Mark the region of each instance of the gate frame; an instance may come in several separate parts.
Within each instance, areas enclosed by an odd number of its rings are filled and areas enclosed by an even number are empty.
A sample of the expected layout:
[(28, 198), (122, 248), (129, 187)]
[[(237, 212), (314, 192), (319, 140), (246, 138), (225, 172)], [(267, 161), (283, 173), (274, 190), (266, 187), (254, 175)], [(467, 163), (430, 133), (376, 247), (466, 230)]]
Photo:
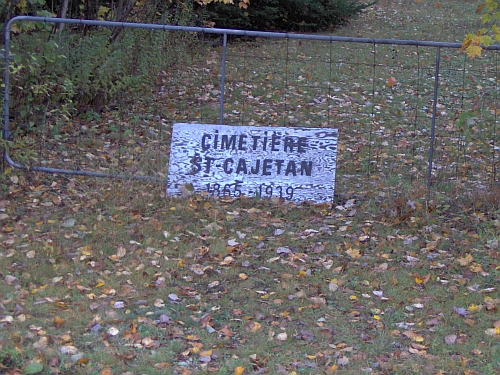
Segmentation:
[[(8, 140), (12, 134), (9, 127), (10, 57), (10, 40), (11, 28), (14, 23), (21, 21), (28, 21), (61, 24), (70, 24), (92, 26), (115, 27), (169, 31), (190, 32), (223, 35), (221, 66), (220, 95), (219, 114), (219, 124), (223, 125), (226, 54), (228, 35), (284, 39), (291, 39), (354, 43), (417, 46), (436, 48), (435, 70), (432, 114), (427, 176), (427, 200), (430, 200), (430, 189), (433, 163), (437, 106), (439, 86), (440, 58), (441, 48), (451, 48), (458, 49), (462, 47), (462, 43), (389, 39), (333, 36), (323, 35), (269, 32), (184, 26), (120, 22), (76, 19), (24, 16), (13, 17), (7, 24), (5, 31), (5, 46), (4, 57), (5, 61), (4, 84), (4, 125), (2, 136), (4, 140)], [(5, 161), (14, 168), (50, 173), (99, 177), (136, 179), (141, 180), (167, 182), (165, 180), (147, 176), (129, 176), (121, 174), (109, 174), (89, 171), (73, 170), (35, 166), (28, 167), (15, 162), (6, 148), (4, 155)], [(492, 45), (485, 49), (492, 50), (500, 50), (500, 45)]]

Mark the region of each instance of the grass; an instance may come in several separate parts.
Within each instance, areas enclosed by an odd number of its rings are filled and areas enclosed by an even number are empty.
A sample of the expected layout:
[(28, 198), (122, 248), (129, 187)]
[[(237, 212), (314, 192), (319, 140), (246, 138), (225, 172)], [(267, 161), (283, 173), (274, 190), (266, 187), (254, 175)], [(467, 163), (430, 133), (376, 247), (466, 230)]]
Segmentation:
[[(42, 373), (111, 374), (154, 374), (241, 373), (300, 374), (497, 374), (500, 369), (500, 340), (498, 314), (500, 269), (498, 244), (500, 191), (471, 184), (466, 191), (459, 184), (436, 190), (430, 202), (421, 199), (425, 194), (418, 166), (399, 166), (409, 153), (389, 147), (406, 136), (417, 156), (424, 142), (413, 122), (400, 124), (396, 119), (406, 116), (385, 103), (388, 94), (403, 102), (412, 96), (403, 85), (414, 79), (413, 48), (398, 50), (396, 59), (391, 48), (381, 47), (379, 64), (383, 73), (375, 76), (381, 95), (373, 98), (372, 66), (363, 70), (361, 55), (349, 46), (339, 46), (339, 55), (328, 53), (339, 69), (323, 69), (324, 45), (289, 43), (289, 92), (280, 73), (284, 44), (264, 41), (256, 47), (245, 43), (232, 44), (229, 72), (229, 103), (241, 103), (226, 110), (228, 123), (267, 123), (271, 121), (320, 125), (329, 107), (296, 108), (301, 99), (306, 103), (325, 92), (320, 82), (334, 78), (342, 90), (333, 95), (351, 94), (330, 120), (339, 126), (346, 147), (339, 152), (341, 171), (334, 205), (310, 205), (243, 198), (210, 200), (194, 195), (179, 199), (165, 198), (163, 183), (58, 176), (7, 169), (2, 177), (5, 188), (0, 204), (1, 229), (0, 276), (0, 366), (7, 375), (27, 372), (29, 363), (42, 362)], [(168, 163), (169, 128), (161, 122), (216, 119), (217, 81), (205, 71), (206, 107), (188, 109), (197, 81), (179, 79), (159, 101), (161, 105), (141, 102), (80, 122), (79, 133), (80, 149), (68, 147), (68, 155), (85, 155), (85, 165), (94, 168), (134, 168), (146, 164), (152, 174), (164, 171), (155, 166)], [(442, 31), (460, 41), (462, 30), (475, 27), (466, 17), (474, 8), (474, 3), (443, 1), (428, 20), (428, 2), (397, 3), (382, 1), (338, 34), (439, 40)], [(372, 141), (378, 147), (368, 148), (364, 138), (372, 107), (362, 107), (367, 99), (381, 107)], [(443, 100), (451, 111), (468, 100), (454, 102), (457, 86), (451, 83)], [(478, 131), (462, 154), (472, 154), (490, 135)], [(201, 75), (201, 61), (217, 60), (219, 51), (211, 49), (189, 68)], [(179, 89), (186, 93), (185, 109), (170, 102)], [(394, 75), (402, 85), (390, 90), (385, 83), (388, 75)], [(420, 64), (432, 64), (433, 57), (422, 52)], [(443, 60), (463, 66), (463, 56)], [(443, 137), (443, 154), (450, 152), (454, 139), (446, 144)], [(135, 138), (123, 136), (125, 127), (133, 129)], [(309, 78), (304, 63), (316, 66)], [(276, 67), (263, 76), (258, 67)], [(399, 60), (390, 70), (381, 66)], [(456, 73), (444, 69), (443, 79)], [(271, 105), (257, 105), (264, 97)], [(429, 90), (428, 84), (420, 83), (420, 90)], [(252, 82), (251, 87), (237, 85)]]

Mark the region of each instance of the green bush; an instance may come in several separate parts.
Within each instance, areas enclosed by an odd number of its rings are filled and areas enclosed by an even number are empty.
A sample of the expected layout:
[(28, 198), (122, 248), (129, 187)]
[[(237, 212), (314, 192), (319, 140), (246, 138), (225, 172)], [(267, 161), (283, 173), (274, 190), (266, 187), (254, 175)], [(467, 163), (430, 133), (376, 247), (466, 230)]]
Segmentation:
[(225, 28), (257, 30), (312, 32), (331, 29), (346, 23), (352, 17), (364, 9), (374, 4), (374, 2), (362, 3), (357, 0), (252, 0), (248, 9), (242, 9), (237, 4), (231, 5), (220, 3), (212, 3), (206, 6), (207, 18), (216, 23), (214, 27)]
[[(50, 28), (37, 28), (29, 33), (21, 33), (13, 38), (11, 45), (10, 114), (13, 119), (12, 128), (26, 132), (37, 131), (39, 124), (50, 124), (51, 132), (55, 134), (60, 126), (79, 113), (96, 113), (121, 98), (131, 101), (143, 94), (149, 94), (156, 83), (157, 73), (188, 58), (192, 52), (191, 44), (197, 42), (196, 35), (185, 33), (174, 35), (170, 33), (139, 29), (87, 28), (80, 31), (80, 26), (67, 26), (60, 36)], [(175, 14), (163, 15), (162, 23), (172, 22), (189, 25), (198, 16), (191, 9), (178, 8)]]

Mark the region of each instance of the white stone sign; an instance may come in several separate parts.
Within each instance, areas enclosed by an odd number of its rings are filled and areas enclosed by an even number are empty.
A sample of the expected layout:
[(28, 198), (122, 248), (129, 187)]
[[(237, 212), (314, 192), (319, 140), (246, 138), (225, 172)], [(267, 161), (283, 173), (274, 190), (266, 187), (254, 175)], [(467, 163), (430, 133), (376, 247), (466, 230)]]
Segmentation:
[(187, 190), (219, 197), (228, 196), (235, 197), (244, 196), (266, 198), (276, 197), (296, 202), (309, 201), (319, 203), (333, 201), (336, 165), (338, 130), (329, 128), (301, 128), (219, 125), (178, 123), (173, 126), (167, 185), (166, 192), (168, 196), (180, 195)]

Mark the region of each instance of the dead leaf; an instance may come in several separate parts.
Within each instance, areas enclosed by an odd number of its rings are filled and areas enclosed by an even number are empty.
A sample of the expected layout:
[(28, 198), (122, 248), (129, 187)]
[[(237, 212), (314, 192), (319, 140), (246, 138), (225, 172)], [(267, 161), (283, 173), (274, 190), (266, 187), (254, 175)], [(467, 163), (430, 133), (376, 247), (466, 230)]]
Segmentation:
[(60, 327), (65, 324), (65, 319), (62, 318), (58, 316), (55, 316), (53, 319), (53, 324), (57, 327), (59, 328)]
[(278, 334), (276, 337), (277, 340), (283, 342), (287, 340), (287, 336), (288, 337), (286, 332), (281, 332), (283, 333)]
[(349, 364), (349, 359), (347, 357), (343, 356), (341, 357), (337, 360), (337, 364), (343, 366), (345, 366)]
[(247, 332), (251, 332), (255, 333), (256, 332), (262, 328), (262, 326), (260, 323), (252, 321), (245, 323), (245, 329)]
[(457, 339), (457, 335), (453, 334), (451, 335), (449, 335), (445, 337), (445, 341), (446, 343), (452, 345), (450, 344), (455, 344), (455, 343)]
[(397, 81), (395, 77), (389, 77), (387, 80), (387, 85), (388, 87), (392, 87), (396, 85)]
[(361, 257), (361, 254), (359, 249), (356, 249), (350, 248), (346, 250), (346, 253), (353, 259), (357, 259)]

